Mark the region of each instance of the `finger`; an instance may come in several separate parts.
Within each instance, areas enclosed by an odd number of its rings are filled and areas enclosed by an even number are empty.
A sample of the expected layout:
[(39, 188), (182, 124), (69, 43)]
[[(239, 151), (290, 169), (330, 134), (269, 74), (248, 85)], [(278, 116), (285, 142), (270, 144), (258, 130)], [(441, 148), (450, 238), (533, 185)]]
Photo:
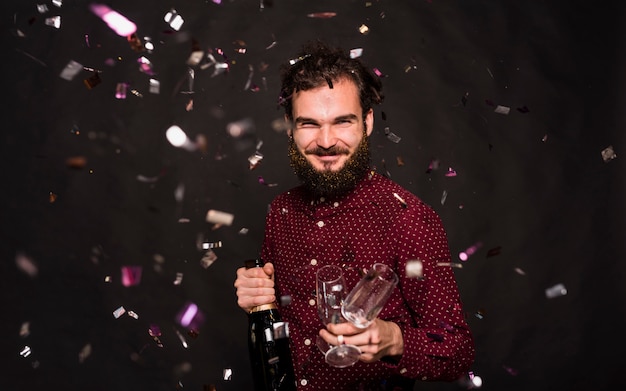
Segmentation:
[(267, 262), (263, 267), (263, 270), (266, 275), (267, 276), (269, 276), (273, 281), (274, 277), (274, 267), (272, 263), (271, 262)]

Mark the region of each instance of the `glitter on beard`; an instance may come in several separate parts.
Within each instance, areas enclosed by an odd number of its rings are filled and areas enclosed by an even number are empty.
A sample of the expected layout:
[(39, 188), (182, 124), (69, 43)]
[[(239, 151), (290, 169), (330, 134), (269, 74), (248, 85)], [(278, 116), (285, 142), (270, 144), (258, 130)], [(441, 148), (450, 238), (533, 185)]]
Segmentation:
[(334, 198), (343, 196), (354, 189), (370, 168), (370, 154), (368, 138), (364, 131), (363, 136), (353, 155), (349, 158), (341, 169), (337, 171), (332, 171), (328, 170), (320, 171), (316, 170), (306, 158), (305, 155), (298, 150), (292, 137), (289, 138), (289, 148), (288, 153), (290, 160), (290, 164), (295, 173), (305, 187), (315, 198), (322, 197)]

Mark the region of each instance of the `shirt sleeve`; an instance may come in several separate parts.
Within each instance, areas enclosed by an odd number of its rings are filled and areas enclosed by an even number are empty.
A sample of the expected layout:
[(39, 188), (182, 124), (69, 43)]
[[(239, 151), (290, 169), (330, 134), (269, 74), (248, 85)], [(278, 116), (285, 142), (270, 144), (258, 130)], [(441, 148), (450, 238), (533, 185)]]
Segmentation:
[[(473, 338), (465, 319), (455, 278), (450, 264), (451, 260), (446, 233), (439, 217), (431, 208), (420, 202), (408, 207), (393, 227), (398, 265), (398, 270), (402, 271), (399, 284), (405, 304), (409, 307), (411, 317), (394, 320), (402, 330), (404, 345), (404, 352), (398, 361), (382, 360), (385, 365), (395, 368), (401, 376), (423, 380), (454, 381), (468, 371), (474, 360), (475, 351)], [(422, 261), (423, 273), (421, 278), (405, 275), (407, 262)]]

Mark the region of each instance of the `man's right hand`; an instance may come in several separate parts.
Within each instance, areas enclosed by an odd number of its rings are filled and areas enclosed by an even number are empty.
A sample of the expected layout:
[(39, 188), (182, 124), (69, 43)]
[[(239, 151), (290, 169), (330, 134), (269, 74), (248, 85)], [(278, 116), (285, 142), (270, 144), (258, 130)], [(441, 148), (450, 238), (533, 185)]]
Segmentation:
[(274, 285), (274, 269), (273, 264), (268, 262), (262, 268), (258, 267), (248, 268), (242, 267), (237, 270), (237, 277), (234, 283), (236, 290), (236, 294), (238, 298), (237, 303), (239, 307), (248, 312), (255, 306), (272, 303), (276, 301)]

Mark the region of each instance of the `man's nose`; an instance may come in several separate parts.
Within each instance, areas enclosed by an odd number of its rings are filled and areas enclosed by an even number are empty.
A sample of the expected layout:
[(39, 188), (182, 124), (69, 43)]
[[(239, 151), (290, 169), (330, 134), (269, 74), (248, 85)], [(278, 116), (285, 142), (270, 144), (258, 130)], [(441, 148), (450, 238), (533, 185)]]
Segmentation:
[(324, 149), (328, 149), (332, 147), (337, 144), (337, 139), (332, 127), (327, 125), (324, 125), (320, 127), (318, 134), (316, 142), (319, 147)]

